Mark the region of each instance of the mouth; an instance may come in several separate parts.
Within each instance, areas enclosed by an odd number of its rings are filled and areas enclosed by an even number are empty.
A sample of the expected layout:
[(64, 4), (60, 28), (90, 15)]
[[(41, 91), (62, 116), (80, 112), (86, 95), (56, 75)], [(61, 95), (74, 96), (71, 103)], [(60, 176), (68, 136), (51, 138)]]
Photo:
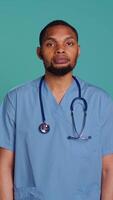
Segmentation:
[(67, 64), (69, 61), (69, 59), (65, 57), (57, 56), (59, 57), (55, 57), (53, 60), (54, 63), (57, 64)]

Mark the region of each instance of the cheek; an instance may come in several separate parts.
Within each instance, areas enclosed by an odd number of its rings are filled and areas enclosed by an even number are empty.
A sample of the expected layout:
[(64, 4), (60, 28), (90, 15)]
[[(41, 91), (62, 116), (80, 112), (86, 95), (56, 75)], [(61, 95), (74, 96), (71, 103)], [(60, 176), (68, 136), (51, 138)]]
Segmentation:
[(42, 59), (44, 64), (46, 65), (50, 65), (52, 58), (51, 54), (47, 52), (48, 53), (44, 53), (43, 56), (43, 58)]
[(78, 57), (78, 51), (72, 51), (70, 55), (71, 61), (73, 63), (75, 63)]
[(43, 54), (43, 59), (46, 60), (51, 60), (52, 56), (53, 56), (53, 52), (50, 50), (46, 51), (45, 49), (42, 54)]

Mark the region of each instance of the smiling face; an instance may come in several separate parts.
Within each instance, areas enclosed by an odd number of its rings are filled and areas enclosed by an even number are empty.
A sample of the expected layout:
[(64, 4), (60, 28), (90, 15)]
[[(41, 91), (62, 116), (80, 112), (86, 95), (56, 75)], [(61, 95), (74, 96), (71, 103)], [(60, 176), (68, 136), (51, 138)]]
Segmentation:
[(77, 61), (77, 59), (80, 53), (80, 48), (78, 44), (76, 35), (74, 31), (69, 27), (64, 25), (56, 25), (52, 27), (50, 27), (48, 28), (44, 37), (41, 47), (38, 48), (37, 51), (38, 56), (42, 59), (47, 73), (47, 71), (48, 71), (55, 74), (56, 75), (64, 75), (67, 73), (71, 72), (75, 66)]

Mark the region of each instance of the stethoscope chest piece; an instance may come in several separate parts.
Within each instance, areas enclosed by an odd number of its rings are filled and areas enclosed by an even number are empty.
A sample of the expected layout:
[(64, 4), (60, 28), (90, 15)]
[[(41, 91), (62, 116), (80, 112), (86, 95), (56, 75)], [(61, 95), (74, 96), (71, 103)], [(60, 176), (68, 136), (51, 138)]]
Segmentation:
[(47, 123), (43, 122), (44, 123), (41, 123), (39, 127), (39, 131), (43, 134), (47, 134), (49, 132), (50, 128), (50, 127)]

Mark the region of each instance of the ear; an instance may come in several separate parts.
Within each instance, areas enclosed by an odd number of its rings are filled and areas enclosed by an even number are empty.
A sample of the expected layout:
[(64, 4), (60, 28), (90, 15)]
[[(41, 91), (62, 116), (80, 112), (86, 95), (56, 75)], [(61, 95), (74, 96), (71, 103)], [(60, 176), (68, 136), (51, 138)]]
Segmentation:
[(42, 60), (43, 58), (42, 54), (41, 49), (40, 47), (37, 47), (36, 52), (37, 52), (37, 56)]
[(78, 45), (78, 58), (80, 55), (80, 45)]

